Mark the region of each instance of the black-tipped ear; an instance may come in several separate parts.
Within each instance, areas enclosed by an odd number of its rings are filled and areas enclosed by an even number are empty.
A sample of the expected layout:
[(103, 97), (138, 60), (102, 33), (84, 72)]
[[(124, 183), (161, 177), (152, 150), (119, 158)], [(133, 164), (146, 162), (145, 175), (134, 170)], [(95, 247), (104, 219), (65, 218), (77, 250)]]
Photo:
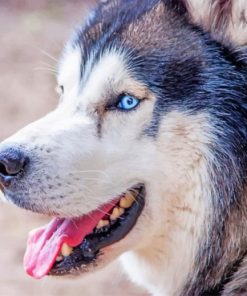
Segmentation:
[(185, 5), (192, 22), (202, 27), (205, 31), (209, 31), (216, 40), (225, 44), (231, 44), (234, 46), (242, 46), (247, 45), (247, 0), (184, 0)]

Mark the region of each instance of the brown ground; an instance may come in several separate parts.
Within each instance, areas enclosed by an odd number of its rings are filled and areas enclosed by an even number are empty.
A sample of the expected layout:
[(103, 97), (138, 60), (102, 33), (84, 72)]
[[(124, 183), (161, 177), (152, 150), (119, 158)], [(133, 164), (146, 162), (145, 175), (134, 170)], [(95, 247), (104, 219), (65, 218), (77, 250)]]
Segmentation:
[[(55, 83), (55, 77), (49, 69), (56, 65), (56, 60), (63, 45), (70, 33), (74, 25), (80, 21), (89, 1), (69, 1), (61, 0), (57, 1), (39, 0), (0, 0), (0, 102), (1, 106), (0, 113), (0, 141), (28, 123), (43, 115), (54, 107), (57, 99), (54, 91)], [(0, 202), (0, 232), (1, 236), (0, 253), (0, 296), (27, 296), (31, 295), (44, 296), (83, 295), (87, 296), (116, 295), (144, 295), (133, 287), (120, 272), (117, 264), (85, 279), (55, 279), (47, 278), (41, 281), (36, 281), (25, 275), (22, 265), (22, 260), (25, 248), (28, 230), (46, 223), (46, 219), (26, 212), (9, 205), (4, 204)]]

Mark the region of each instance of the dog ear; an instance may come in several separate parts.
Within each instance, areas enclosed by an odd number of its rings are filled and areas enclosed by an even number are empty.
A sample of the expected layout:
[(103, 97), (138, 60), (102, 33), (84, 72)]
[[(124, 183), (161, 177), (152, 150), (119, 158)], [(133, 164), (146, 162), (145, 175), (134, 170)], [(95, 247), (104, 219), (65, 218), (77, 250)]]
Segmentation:
[[(235, 47), (247, 45), (247, 0), (150, 0), (150, 2), (157, 2), (162, 1), (166, 5), (174, 9), (180, 14), (187, 14), (191, 22), (201, 27), (205, 31), (210, 32), (210, 33), (214, 39), (226, 45), (231, 45)], [(104, 10), (106, 10), (117, 2), (127, 0), (98, 0)]]
[(183, 0), (185, 5), (186, 5), (189, 16), (192, 22), (202, 27), (205, 31), (209, 31), (215, 40), (228, 45), (230, 44), (234, 46), (242, 46), (247, 45), (247, 0)]

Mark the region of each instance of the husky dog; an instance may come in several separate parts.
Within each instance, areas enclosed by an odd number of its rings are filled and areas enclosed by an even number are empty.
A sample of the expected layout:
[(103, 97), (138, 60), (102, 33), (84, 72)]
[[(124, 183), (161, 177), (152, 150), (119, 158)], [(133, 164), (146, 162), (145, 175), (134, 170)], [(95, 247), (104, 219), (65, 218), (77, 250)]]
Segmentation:
[(61, 96), (57, 109), (38, 121), (31, 124), (0, 145), (0, 181), (6, 200), (31, 211), (53, 216), (51, 223), (30, 233), (24, 264), (27, 273), (37, 279), (49, 275), (80, 274), (97, 270), (119, 257), (131, 280), (145, 288), (153, 295), (183, 296), (216, 295), (247, 295), (247, 209), (246, 188), (247, 166), (247, 71), (244, 47), (247, 41), (247, 3), (240, 0), (110, 0), (100, 2), (90, 14), (86, 23), (77, 31), (64, 50), (59, 67), (58, 84)]

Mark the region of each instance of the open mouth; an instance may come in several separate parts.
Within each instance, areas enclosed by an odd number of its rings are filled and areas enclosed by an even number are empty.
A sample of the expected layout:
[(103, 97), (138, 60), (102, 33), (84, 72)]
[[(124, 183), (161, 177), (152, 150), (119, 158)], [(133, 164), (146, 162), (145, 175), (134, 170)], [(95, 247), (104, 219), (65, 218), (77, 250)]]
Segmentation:
[(136, 223), (144, 207), (145, 186), (140, 184), (133, 187), (117, 198), (90, 213), (79, 218), (70, 219), (62, 218), (55, 218), (46, 226), (32, 231), (29, 236), (26, 252), (24, 258), (24, 267), (27, 273), (33, 277), (39, 279), (47, 275), (64, 275), (84, 269), (90, 264), (95, 263), (101, 252), (101, 250), (121, 240), (129, 233)]

